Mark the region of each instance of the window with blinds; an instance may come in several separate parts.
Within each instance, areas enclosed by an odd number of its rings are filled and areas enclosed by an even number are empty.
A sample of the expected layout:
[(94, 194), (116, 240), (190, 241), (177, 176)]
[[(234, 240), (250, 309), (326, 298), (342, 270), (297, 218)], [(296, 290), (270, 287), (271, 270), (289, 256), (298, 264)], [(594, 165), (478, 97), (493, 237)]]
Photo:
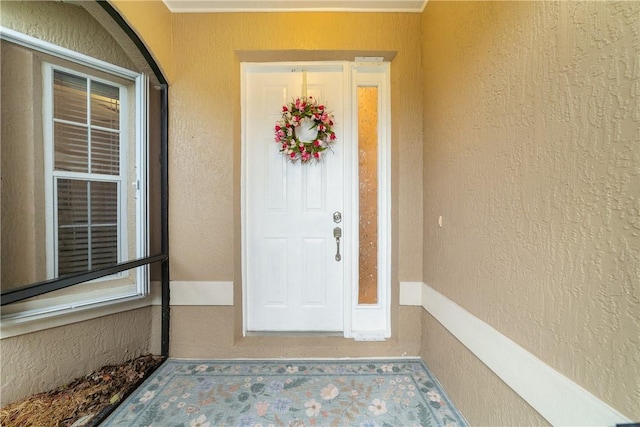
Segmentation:
[[(159, 117), (158, 92), (150, 91), (148, 75), (16, 32), (0, 34), (3, 61), (11, 65), (11, 70), (24, 70), (25, 76), (14, 72), (2, 76), (2, 99), (17, 112), (24, 111), (23, 116), (2, 122), (4, 127), (19, 124), (23, 131), (8, 139), (9, 154), (12, 170), (21, 172), (10, 181), (7, 194), (16, 193), (9, 206), (13, 234), (3, 232), (3, 254), (11, 254), (11, 264), (16, 266), (9, 279), (3, 264), (3, 292), (8, 285), (20, 286), (102, 268), (149, 256), (149, 131), (155, 137), (160, 135), (157, 118), (150, 119), (149, 105)], [(60, 315), (63, 323), (99, 313), (115, 313), (125, 307), (142, 306), (149, 291), (149, 266), (141, 266), (45, 294), (3, 307), (0, 314), (3, 331), (13, 325), (22, 332), (25, 320), (48, 328), (46, 319)], [(79, 40), (78, 47), (89, 49), (93, 40)], [(154, 188), (154, 203), (161, 201)]]
[(121, 87), (86, 76), (52, 68), (53, 118), (53, 164), (52, 179), (54, 195), (54, 231), (56, 276), (80, 272), (98, 268), (118, 262), (121, 230), (122, 191), (121, 138)]

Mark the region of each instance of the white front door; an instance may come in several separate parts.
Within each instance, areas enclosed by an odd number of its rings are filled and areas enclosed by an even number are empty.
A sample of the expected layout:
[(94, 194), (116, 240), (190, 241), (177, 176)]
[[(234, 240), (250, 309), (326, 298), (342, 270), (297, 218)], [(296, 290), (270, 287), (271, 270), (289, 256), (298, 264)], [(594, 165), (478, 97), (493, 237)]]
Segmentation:
[[(243, 120), (244, 194), (243, 199), (246, 284), (246, 331), (343, 331), (345, 283), (344, 264), (350, 261), (342, 249), (349, 230), (344, 229), (349, 213), (344, 211), (345, 183), (344, 151), (349, 141), (345, 117), (345, 84), (342, 64), (281, 65), (269, 64), (244, 64)], [(319, 162), (291, 163), (279, 150), (281, 144), (274, 142), (274, 126), (281, 116), (282, 106), (303, 95), (303, 68), (306, 72), (306, 94), (320, 101), (335, 117), (336, 142)], [(340, 244), (341, 259), (336, 261), (337, 243), (333, 232), (339, 226), (343, 235)], [(334, 212), (339, 212), (343, 219), (338, 223), (334, 222)]]

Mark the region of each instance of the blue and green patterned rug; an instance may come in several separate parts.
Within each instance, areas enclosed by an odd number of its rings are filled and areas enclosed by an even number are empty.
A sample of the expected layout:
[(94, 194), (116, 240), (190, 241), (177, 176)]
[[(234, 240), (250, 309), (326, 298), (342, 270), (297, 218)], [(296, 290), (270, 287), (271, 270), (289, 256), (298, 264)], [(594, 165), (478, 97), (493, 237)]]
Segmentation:
[(101, 426), (207, 427), (220, 426), (264, 427), (271, 426), (301, 427), (306, 426), (378, 426), (382, 427), (415, 426), (467, 426), (466, 422), (453, 405), (436, 379), (420, 359), (370, 360), (265, 360), (201, 361), (169, 359), (108, 417)]

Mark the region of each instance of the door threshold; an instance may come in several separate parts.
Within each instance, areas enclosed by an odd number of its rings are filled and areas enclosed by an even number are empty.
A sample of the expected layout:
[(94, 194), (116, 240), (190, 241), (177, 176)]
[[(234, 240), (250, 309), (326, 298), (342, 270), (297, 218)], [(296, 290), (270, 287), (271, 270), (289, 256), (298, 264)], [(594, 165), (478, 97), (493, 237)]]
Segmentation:
[(341, 331), (247, 331), (246, 334), (247, 337), (344, 337), (344, 333)]

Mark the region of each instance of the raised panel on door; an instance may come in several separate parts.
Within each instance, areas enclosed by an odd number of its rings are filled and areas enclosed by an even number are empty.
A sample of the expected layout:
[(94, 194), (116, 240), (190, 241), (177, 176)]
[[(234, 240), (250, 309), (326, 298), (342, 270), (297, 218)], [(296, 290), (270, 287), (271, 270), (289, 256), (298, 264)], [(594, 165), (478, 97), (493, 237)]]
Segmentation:
[(326, 300), (325, 296), (326, 288), (325, 282), (326, 268), (324, 264), (321, 260), (325, 260), (326, 250), (326, 240), (321, 238), (306, 238), (302, 240), (302, 258), (307, 261), (303, 264), (302, 281), (302, 303), (303, 307), (316, 306), (322, 306), (326, 305)]

